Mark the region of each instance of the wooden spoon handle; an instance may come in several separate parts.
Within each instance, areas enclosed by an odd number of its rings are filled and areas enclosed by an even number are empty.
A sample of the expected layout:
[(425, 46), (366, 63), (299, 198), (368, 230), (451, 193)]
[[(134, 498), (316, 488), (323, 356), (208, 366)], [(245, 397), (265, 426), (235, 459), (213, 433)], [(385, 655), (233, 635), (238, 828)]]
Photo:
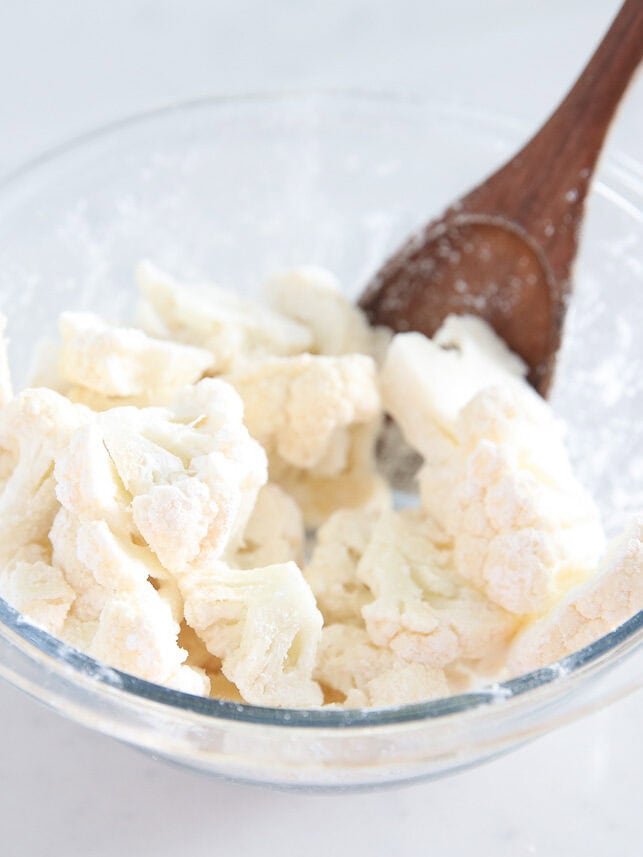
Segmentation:
[(535, 150), (543, 156), (543, 163), (556, 163), (557, 171), (545, 172), (542, 177), (549, 182), (544, 192), (556, 190), (555, 178), (586, 170), (593, 171), (614, 114), (630, 81), (643, 58), (643, 0), (626, 0), (605, 36), (571, 90), (547, 122), (525, 148), (523, 154)]
[(626, 0), (601, 43), (571, 90), (544, 126), (507, 165), (461, 201), (462, 210), (508, 217), (539, 242), (557, 278), (567, 279), (576, 241), (570, 241), (570, 232), (575, 232), (581, 219), (584, 201), (610, 123), (624, 92), (643, 57), (643, 0)]

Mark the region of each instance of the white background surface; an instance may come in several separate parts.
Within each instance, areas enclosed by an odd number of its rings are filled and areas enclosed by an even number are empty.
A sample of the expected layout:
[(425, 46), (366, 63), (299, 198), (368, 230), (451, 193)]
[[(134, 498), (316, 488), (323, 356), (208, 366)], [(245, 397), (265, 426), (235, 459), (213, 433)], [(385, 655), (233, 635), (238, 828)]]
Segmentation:
[[(279, 793), (210, 780), (169, 767), (60, 719), (7, 685), (0, 684), (0, 857), (127, 857), (236, 854), (323, 855), (468, 855), (568, 857), (614, 854), (635, 857), (643, 850), (641, 694), (486, 766), (439, 782), (368, 795), (312, 796)], [(440, 93), (489, 108), (521, 115), (538, 124), (573, 78), (619, 4), (613, 0), (317, 0), (239, 0), (235, 3), (198, 0), (1, 0), (0, 15), (0, 172), (65, 138), (104, 121), (173, 99), (216, 93), (331, 86)], [(638, 81), (610, 142), (640, 156), (643, 137), (643, 81)]]

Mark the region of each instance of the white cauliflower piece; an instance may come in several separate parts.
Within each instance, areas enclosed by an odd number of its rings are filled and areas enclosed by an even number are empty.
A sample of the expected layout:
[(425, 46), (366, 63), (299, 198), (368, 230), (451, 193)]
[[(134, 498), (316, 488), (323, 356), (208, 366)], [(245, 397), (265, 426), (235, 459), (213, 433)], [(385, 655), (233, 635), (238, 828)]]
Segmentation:
[(318, 530), (316, 542), (310, 561), (304, 568), (304, 575), (313, 592), (326, 624), (343, 623), (362, 624), (361, 609), (372, 599), (371, 590), (357, 578), (357, 566), (367, 547), (380, 513), (379, 509), (344, 509), (334, 513)]
[(59, 326), (62, 342), (59, 359), (60, 375), (70, 384), (106, 397), (139, 397), (146, 403), (188, 384), (197, 382), (213, 364), (212, 354), (207, 350), (187, 345), (152, 339), (140, 330), (109, 325), (91, 313), (67, 313), (60, 315)]
[(97, 620), (108, 596), (106, 589), (130, 588), (133, 583), (141, 583), (150, 578), (161, 580), (168, 575), (154, 555), (146, 548), (136, 530), (130, 507), (130, 500), (104, 443), (103, 434), (95, 421), (77, 430), (64, 450), (58, 454), (55, 465), (56, 495), (62, 507), (56, 515), (49, 537), (53, 550), (54, 563), (60, 566), (77, 595), (73, 608), (73, 619), (82, 622)]
[[(322, 357), (305, 354), (296, 357), (267, 359), (230, 375), (228, 379), (239, 393), (244, 403), (245, 422), (250, 432), (270, 454), (276, 454), (287, 463), (303, 469), (322, 468), (322, 475), (336, 475), (346, 464), (347, 450), (343, 434), (348, 426), (371, 422), (379, 416), (380, 406), (375, 369), (372, 360), (365, 356)], [(331, 465), (326, 459), (330, 456)]]
[(424, 456), (425, 464), (419, 475), (423, 507), (435, 518), (453, 541), (456, 570), (502, 607), (518, 615), (543, 612), (570, 587), (592, 573), (604, 539), (594, 504), (573, 476), (559, 427), (545, 402), (523, 380), (524, 367), (482, 320), (465, 317), (449, 317), (432, 342), (419, 334), (404, 334), (394, 338), (382, 374), (383, 407), (396, 419), (408, 441)]
[(62, 504), (82, 520), (106, 520), (116, 532), (130, 532), (146, 541), (171, 573), (177, 574), (203, 550), (220, 555), (237, 529), (242, 532), (254, 505), (257, 493), (266, 478), (266, 459), (260, 447), (251, 439), (242, 423), (242, 404), (234, 390), (222, 381), (207, 379), (180, 392), (169, 408), (117, 408), (95, 416), (92, 423), (77, 433), (58, 457), (56, 471), (58, 497)]
[(134, 532), (134, 525), (129, 507), (130, 497), (121, 480), (104, 441), (103, 431), (97, 421), (93, 420), (77, 429), (71, 437), (66, 447), (58, 452), (55, 463), (56, 495), (62, 506), (81, 521), (104, 520), (115, 532)]
[(59, 506), (55, 496), (54, 461), (57, 454), (67, 446), (73, 433), (90, 416), (88, 412), (52, 391), (44, 389), (29, 389), (15, 396), (0, 412), (0, 567), (7, 563), (20, 549), (32, 544), (46, 544), (48, 534)]
[(572, 589), (564, 600), (557, 604), (545, 615), (528, 624), (514, 640), (509, 650), (507, 661), (509, 675), (519, 675), (554, 662), (580, 649), (613, 630), (643, 608), (643, 515), (638, 515), (624, 532), (611, 542), (599, 566), (597, 573), (583, 584)]
[(437, 667), (444, 667), (460, 659), (480, 662), (495, 658), (516, 628), (516, 619), (470, 586), (455, 572), (448, 540), (443, 532), (418, 509), (384, 514), (377, 523), (357, 568), (357, 576), (370, 590), (375, 599), (362, 608), (362, 615), (370, 638), (377, 646), (388, 646), (406, 661), (425, 663)]
[[(28, 386), (48, 388), (64, 396), (72, 402), (85, 406), (93, 411), (102, 411), (126, 405), (142, 406), (153, 403), (143, 396), (108, 396), (104, 394), (76, 384), (70, 384), (69, 380), (63, 376), (60, 364), (61, 344), (46, 338), (36, 343), (28, 376)], [(153, 404), (158, 405), (168, 404), (176, 390), (168, 390), (155, 393)]]
[(390, 649), (375, 646), (363, 629), (352, 625), (333, 624), (323, 628), (315, 673), (316, 679), (328, 690), (341, 693), (345, 698), (343, 705), (348, 708), (363, 707), (379, 707), (408, 704), (448, 695), (449, 689), (444, 673), (441, 669), (421, 663), (407, 663)]
[(246, 424), (250, 432), (268, 452), (271, 478), (292, 495), (303, 509), (306, 523), (315, 527), (336, 508), (363, 505), (375, 494), (383, 490), (374, 468), (373, 450), (380, 413), (380, 404), (374, 362), (364, 355), (334, 357), (303, 355), (297, 357), (267, 359), (227, 376), (244, 401)]
[(150, 335), (168, 338), (209, 350), (213, 356), (213, 370), (218, 373), (229, 371), (241, 363), (261, 357), (302, 353), (310, 348), (312, 340), (310, 332), (306, 327), (260, 304), (210, 284), (181, 285), (148, 262), (142, 262), (137, 268), (137, 280), (141, 295), (139, 316), (143, 327)]
[[(96, 416), (94, 433), (97, 445), (103, 445), (112, 464), (108, 466), (102, 458), (103, 474), (112, 466), (118, 482), (108, 472), (103, 481), (114, 483), (112, 488), (99, 487), (96, 491), (88, 474), (98, 468), (99, 457), (88, 448), (84, 453), (74, 444), (59, 466), (59, 495), (63, 504), (65, 491), (81, 492), (82, 496), (69, 502), (77, 511), (89, 503), (93, 511), (99, 497), (104, 506), (100, 514), (109, 516), (114, 507), (131, 518), (135, 532), (144, 539), (166, 569), (174, 575), (181, 573), (190, 562), (207, 557), (216, 558), (241, 537), (261, 486), (266, 480), (266, 461), (263, 451), (250, 437), (242, 422), (242, 405), (234, 390), (222, 381), (206, 379), (179, 393), (170, 408), (115, 408)], [(114, 498), (113, 493), (124, 493), (126, 504), (121, 496)]]
[(4, 568), (0, 569), (0, 596), (32, 622), (52, 635), (59, 635), (75, 598), (75, 592), (67, 583), (61, 569), (51, 565), (51, 551), (43, 546), (34, 544), (21, 549)]
[(517, 388), (491, 388), (476, 395), (462, 410), (455, 426), (456, 440), (453, 444), (435, 444), (435, 459), (428, 457), (419, 477), (423, 505), (453, 539), (457, 572), (483, 590), (494, 602), (516, 614), (542, 613), (568, 589), (592, 573), (604, 542), (598, 513), (592, 499), (574, 479), (558, 427), (549, 410)]
[(67, 582), (75, 593), (75, 598), (70, 610), (65, 632), (60, 634), (71, 644), (81, 649), (85, 649), (85, 643), (91, 640), (96, 626), (85, 623), (96, 623), (107, 597), (104, 587), (96, 581), (90, 569), (79, 559), (77, 546), (79, 525), (77, 520), (65, 509), (59, 509), (52, 526), (49, 536), (52, 548), (52, 563), (62, 571)]
[(390, 331), (383, 328), (371, 328), (363, 312), (344, 295), (336, 277), (327, 270), (312, 266), (303, 266), (279, 273), (270, 278), (267, 285), (267, 293), (272, 306), (282, 314), (306, 326), (312, 332), (311, 352), (324, 355), (340, 355), (360, 353), (376, 357), (390, 340)]
[(241, 568), (249, 569), (293, 561), (300, 565), (303, 559), (305, 533), (302, 513), (297, 504), (292, 498), (276, 485), (268, 483), (259, 492), (256, 503), (244, 532), (242, 543), (234, 555), (233, 564)]
[(183, 664), (171, 675), (162, 683), (170, 688), (181, 692), (198, 696), (212, 696), (212, 690), (210, 677), (202, 670), (198, 668)]
[(106, 603), (113, 593), (129, 591), (144, 586), (148, 580), (161, 580), (166, 573), (149, 550), (132, 542), (127, 534), (114, 534), (104, 520), (80, 520), (65, 507), (58, 512), (49, 537), (53, 548), (53, 562), (62, 569), (66, 579), (77, 595), (71, 611), (73, 618), (81, 622), (97, 622)]
[(54, 563), (60, 566), (76, 597), (61, 633), (62, 638), (112, 665), (147, 679), (191, 692), (208, 693), (209, 683), (204, 671), (183, 665), (187, 654), (176, 642), (184, 609), (177, 581), (196, 561), (201, 562), (233, 549), (237, 532), (242, 533), (266, 473), (265, 455), (243, 427), (241, 401), (233, 389), (222, 381), (207, 379), (178, 393), (171, 408), (118, 408), (93, 416), (91, 423), (80, 428), (58, 455), (55, 468), (58, 498), (62, 506), (50, 531)]
[(140, 588), (149, 579), (160, 579), (163, 572), (155, 558), (148, 550), (128, 539), (116, 536), (102, 519), (80, 523), (76, 531), (76, 546), (77, 558), (91, 573), (98, 584), (106, 589), (121, 592)]
[(6, 326), (6, 319), (4, 315), (0, 314), (0, 407), (6, 405), (13, 397), (13, 391), (8, 359), (8, 342), (5, 336)]
[(252, 704), (285, 707), (307, 707), (320, 705), (322, 700), (321, 690), (311, 677), (321, 630), (322, 620), (311, 591), (295, 563), (289, 562), (246, 571), (233, 569), (222, 563), (192, 569), (180, 578), (186, 620), (204, 642), (211, 653), (221, 659), (223, 674), (236, 685), (244, 699)]
[(146, 584), (127, 590), (117, 591), (108, 598), (100, 616), (95, 633), (87, 651), (91, 656), (121, 670), (147, 680), (199, 695), (207, 695), (209, 691), (209, 681), (205, 672), (183, 665), (188, 653), (176, 644), (179, 628), (173, 617), (169, 605), (160, 598), (151, 585)]
[[(209, 694), (209, 682), (204, 672), (183, 665), (188, 653), (177, 644), (179, 625), (170, 601), (154, 588), (151, 582), (166, 574), (150, 550), (132, 542), (127, 535), (113, 533), (105, 521), (89, 519), (93, 508), (81, 506), (82, 520), (63, 507), (56, 516), (51, 532), (54, 562), (58, 563), (74, 596), (73, 602), (58, 633), (63, 640), (114, 667), (144, 679), (202, 695)], [(67, 492), (65, 499), (79, 499), (75, 492)]]
[(408, 442), (423, 455), (431, 453), (432, 435), (427, 436), (427, 427), (434, 427), (447, 435), (451, 434), (460, 409), (479, 391), (493, 385), (525, 387), (526, 365), (512, 353), (483, 320), (472, 316), (449, 316), (432, 340), (419, 333), (398, 334), (394, 337), (387, 352), (380, 379), (384, 408), (399, 424)]

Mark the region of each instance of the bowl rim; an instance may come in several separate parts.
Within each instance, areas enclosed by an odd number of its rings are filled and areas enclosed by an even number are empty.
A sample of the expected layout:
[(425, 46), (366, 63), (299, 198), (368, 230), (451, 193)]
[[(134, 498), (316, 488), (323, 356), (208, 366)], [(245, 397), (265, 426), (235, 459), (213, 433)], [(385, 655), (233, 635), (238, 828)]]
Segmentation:
[[(68, 675), (69, 667), (79, 679), (84, 678), (134, 699), (155, 703), (182, 713), (203, 716), (209, 719), (278, 726), (312, 728), (368, 728), (440, 719), (460, 713), (498, 705), (544, 688), (588, 669), (611, 655), (619, 662), (643, 645), (643, 609), (612, 631), (579, 650), (551, 664), (506, 681), (493, 683), (481, 689), (423, 702), (383, 708), (355, 709), (295, 709), (267, 707), (197, 696), (149, 682), (109, 666), (73, 648), (30, 622), (0, 597), (0, 635), (6, 638), (5, 628), (29, 645), (21, 650), (37, 661), (43, 654)], [(459, 99), (443, 99), (420, 94), (334, 88), (309, 89), (204, 96), (185, 100), (174, 100), (100, 124), (49, 147), (15, 167), (0, 174), (0, 195), (31, 175), (91, 144), (152, 121), (181, 113), (228, 106), (283, 104), (289, 101), (304, 103), (312, 100), (333, 102), (354, 101), (376, 105), (410, 105), (467, 122), (475, 121), (498, 130), (526, 134), (529, 130), (524, 120), (486, 109), (476, 108)], [(643, 164), (630, 155), (614, 152), (610, 160), (616, 161), (619, 176), (638, 194), (643, 193)], [(627, 202), (631, 213), (643, 219), (641, 210)]]
[(351, 709), (296, 709), (268, 707), (197, 696), (147, 681), (112, 667), (72, 647), (30, 622), (0, 597), (0, 635), (6, 638), (5, 628), (29, 645), (20, 650), (34, 660), (42, 660), (44, 654), (50, 661), (49, 666), (69, 677), (69, 667), (79, 680), (86, 679), (134, 699), (157, 704), (181, 714), (193, 714), (209, 719), (295, 728), (315, 729), (396, 726), (440, 719), (466, 712), (471, 712), (534, 695), (558, 682), (562, 684), (567, 679), (597, 668), (610, 655), (618, 662), (627, 658), (643, 645), (643, 609), (609, 633), (597, 639), (585, 647), (551, 664), (506, 681), (492, 683), (483, 688), (428, 701), (383, 708)]
[[(276, 90), (204, 95), (185, 99), (172, 99), (113, 118), (75, 133), (39, 150), (24, 160), (0, 172), (0, 190), (50, 162), (66, 155), (87, 144), (154, 119), (159, 119), (174, 113), (197, 111), (205, 108), (252, 104), (282, 103), (288, 101), (304, 102), (313, 99), (339, 101), (371, 102), (375, 104), (414, 104), (467, 119), (477, 118), (483, 121), (492, 120), (516, 131), (527, 131), (525, 120), (474, 106), (461, 99), (426, 96), (421, 93), (334, 87), (312, 87), (304, 89), (288, 88)], [(632, 159), (635, 171), (639, 164), (636, 160)], [(639, 166), (643, 177), (643, 161)]]

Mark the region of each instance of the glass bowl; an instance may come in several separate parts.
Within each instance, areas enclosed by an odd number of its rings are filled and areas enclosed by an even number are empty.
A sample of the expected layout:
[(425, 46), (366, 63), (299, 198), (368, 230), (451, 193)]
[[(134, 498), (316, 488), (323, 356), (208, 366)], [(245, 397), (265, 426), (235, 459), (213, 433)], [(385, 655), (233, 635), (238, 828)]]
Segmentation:
[[(36, 339), (55, 332), (57, 313), (68, 308), (91, 309), (112, 318), (127, 318), (134, 306), (133, 268), (145, 255), (177, 275), (212, 278), (250, 294), (275, 269), (302, 263), (326, 265), (338, 274), (351, 297), (358, 294), (370, 274), (410, 231), (498, 165), (526, 135), (520, 124), (446, 103), (352, 94), (313, 94), (204, 100), (154, 111), (114, 124), (58, 148), (12, 174), (0, 186), (0, 308), (9, 316), (10, 356), (17, 384), (23, 383)], [(555, 665), (486, 689), (421, 704), (369, 711), (279, 710), (199, 698), (162, 688), (101, 665), (30, 625), (0, 599), (0, 675), (66, 716), (157, 755), (209, 773), (258, 782), (310, 788), (354, 788), (442, 775), (496, 755), (640, 687), (643, 662), (643, 611), (609, 635)], [(603, 165), (592, 193), (553, 403), (569, 425), (569, 443), (579, 475), (596, 496), (610, 534), (623, 525), (629, 513), (643, 507), (643, 372), (643, 302), (640, 295), (643, 252), (643, 170), (625, 154), (614, 153)]]

